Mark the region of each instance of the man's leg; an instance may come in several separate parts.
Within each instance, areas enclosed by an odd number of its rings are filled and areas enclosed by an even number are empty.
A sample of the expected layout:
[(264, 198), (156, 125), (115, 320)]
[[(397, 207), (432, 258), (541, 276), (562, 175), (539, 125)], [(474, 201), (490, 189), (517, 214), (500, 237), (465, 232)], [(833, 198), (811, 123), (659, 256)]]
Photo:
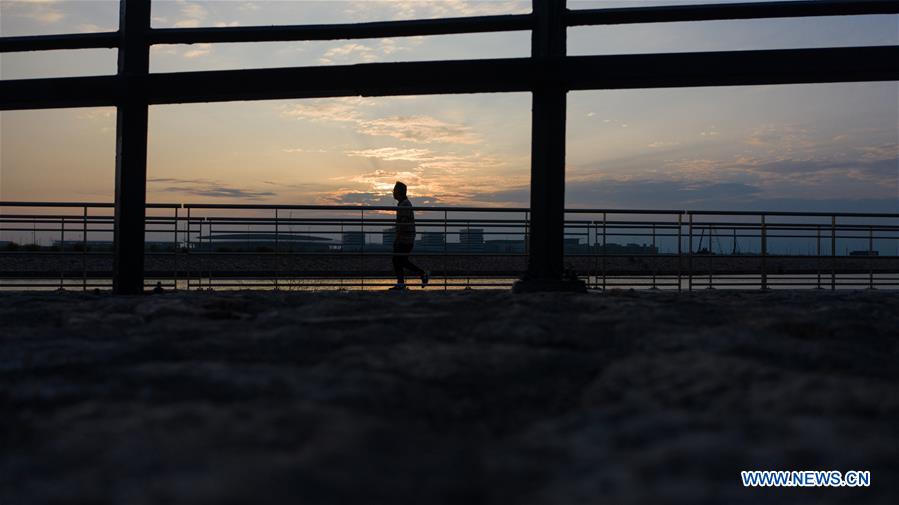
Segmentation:
[(403, 261), (402, 267), (411, 271), (421, 278), (422, 287), (428, 286), (429, 278), (429, 273), (411, 262), (409, 255), (414, 247), (414, 244), (409, 244), (407, 248), (404, 248), (405, 255), (401, 257)]
[(398, 243), (394, 243), (393, 250), (394, 254), (392, 259), (395, 275), (397, 279), (397, 285), (403, 285), (405, 280), (404, 275), (404, 263), (408, 257), (404, 255), (403, 244)]

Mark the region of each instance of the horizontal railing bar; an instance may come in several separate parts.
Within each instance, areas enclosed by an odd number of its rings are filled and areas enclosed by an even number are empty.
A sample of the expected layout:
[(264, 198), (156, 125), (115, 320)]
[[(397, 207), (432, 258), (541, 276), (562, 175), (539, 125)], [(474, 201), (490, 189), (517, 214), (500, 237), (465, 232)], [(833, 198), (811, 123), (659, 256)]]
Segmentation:
[(568, 26), (602, 25), (645, 23), (729, 20), (771, 18), (860, 15), (885, 14), (899, 14), (899, 2), (888, 0), (815, 0), (805, 1), (751, 2), (727, 4), (681, 5), (588, 9), (567, 11), (565, 19)]
[[(182, 204), (185, 209), (241, 209), (252, 210), (256, 209), (267, 210), (317, 210), (366, 211), (395, 211), (401, 207), (394, 206), (345, 205), (295, 205), (273, 204), (264, 205), (246, 204)], [(529, 208), (505, 207), (429, 207), (415, 207), (415, 211), (440, 211), (469, 212), (516, 212), (520, 213), (529, 212)]]
[(103, 48), (117, 48), (121, 39), (120, 32), (99, 32), (95, 33), (61, 34), (28, 36), (0, 37), (0, 53), (55, 50), (69, 50)]
[[(713, 210), (633, 209), (596, 208), (565, 209), (566, 214), (659, 214), (762, 216), (827, 217), (856, 217), (899, 218), (899, 213), (771, 211)], [(146, 208), (182, 209), (289, 210), (335, 210), (351, 212), (368, 211), (397, 211), (398, 206), (286, 204), (200, 204), (178, 203), (147, 203)], [(107, 202), (60, 202), (0, 201), (0, 207), (28, 207), (39, 208), (43, 207), (100, 208), (113, 208), (115, 204)], [(482, 212), (521, 213), (530, 212), (529, 208), (521, 207), (418, 206), (414, 210), (424, 212)], [(737, 225), (758, 226), (758, 223), (744, 222), (734, 222), (694, 221), (694, 226), (730, 226)], [(830, 227), (830, 223), (767, 223), (767, 226), (821, 226), (823, 230)], [(652, 221), (619, 221), (607, 220), (608, 225), (625, 223), (652, 224)], [(837, 223), (836, 227), (863, 227), (867, 230), (868, 224)], [(281, 216), (278, 221), (319, 219), (297, 217), (293, 218)], [(82, 219), (81, 214), (51, 216)], [(232, 219), (274, 219), (274, 217), (251, 217), (245, 218), (235, 217)], [(153, 219), (174, 219), (174, 216), (147, 216)], [(657, 223), (671, 226), (677, 226), (674, 221), (660, 221)], [(212, 217), (193, 216), (190, 221), (216, 218)], [(110, 218), (111, 216), (88, 215), (89, 219), (98, 218)], [(589, 221), (578, 221), (566, 220), (566, 223), (586, 223)], [(0, 216), (23, 216), (19, 214), (5, 214)], [(186, 216), (182, 214), (178, 220), (187, 220)], [(593, 220), (594, 223), (601, 224), (603, 220)], [(35, 214), (35, 216), (48, 217), (48, 215)], [(344, 219), (352, 220), (358, 217), (349, 217)], [(463, 221), (468, 221), (464, 218), (453, 218)]]
[(452, 18), (316, 25), (297, 25), (203, 28), (175, 28), (151, 29), (149, 39), (151, 44), (182, 44), (207, 43), (298, 41), (310, 41), (352, 39), (366, 39), (492, 32), (521, 31), (532, 29), (532, 14), (512, 14), (508, 15), (476, 16)]
[[(870, 217), (899, 218), (899, 213), (871, 213), (849, 212), (811, 212), (789, 211), (729, 211), (699, 210), (695, 211), (689, 210), (685, 214), (702, 215), (752, 215), (759, 216), (763, 215), (768, 216), (797, 216), (820, 217), (829, 217), (833, 216), (840, 217)], [(702, 224), (712, 224), (708, 222)]]

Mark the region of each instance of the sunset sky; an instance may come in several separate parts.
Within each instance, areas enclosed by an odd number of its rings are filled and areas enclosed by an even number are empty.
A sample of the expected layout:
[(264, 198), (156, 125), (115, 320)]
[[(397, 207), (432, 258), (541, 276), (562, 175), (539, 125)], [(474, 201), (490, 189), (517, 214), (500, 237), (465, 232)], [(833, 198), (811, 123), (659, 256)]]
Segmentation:
[[(896, 82), (575, 92), (568, 99), (567, 205), (574, 207), (876, 211), (899, 212), (899, 89)], [(530, 95), (525, 93), (385, 98), (352, 98), (155, 106), (150, 108), (148, 201), (178, 203), (390, 203), (389, 191), (396, 179), (407, 181), (415, 204), (527, 206), (529, 186)], [(0, 112), (0, 200), (113, 201), (115, 109), (111, 108)], [(899, 16), (859, 16), (855, 17), (688, 23), (581, 28), (569, 30), (569, 55), (850, 46), (899, 44)], [(152, 72), (345, 64), (369, 62), (528, 56), (529, 33), (510, 33), (324, 42), (154, 46), (151, 56)], [(529, 1), (170, 1), (153, 2), (154, 27), (185, 27), (350, 22), (529, 12)], [(0, 1), (0, 28), (3, 36), (115, 30), (117, 26), (118, 1)], [(0, 69), (3, 79), (115, 73), (116, 51), (109, 50), (3, 54)], [(663, 2), (569, 2), (569, 8), (656, 4)]]

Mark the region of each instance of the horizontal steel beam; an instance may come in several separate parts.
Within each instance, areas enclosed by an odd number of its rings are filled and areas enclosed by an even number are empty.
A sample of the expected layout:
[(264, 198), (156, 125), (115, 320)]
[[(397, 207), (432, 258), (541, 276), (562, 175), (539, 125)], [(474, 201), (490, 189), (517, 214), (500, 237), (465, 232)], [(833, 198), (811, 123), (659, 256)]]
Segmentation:
[(418, 20), (320, 25), (268, 26), (209, 28), (171, 28), (151, 30), (150, 41), (154, 44), (173, 44), (294, 41), (336, 40), (439, 35), (530, 30), (532, 26), (532, 16), (528, 14)]
[(812, 1), (789, 1), (722, 4), (662, 6), (572, 10), (566, 13), (566, 23), (571, 26), (700, 21), (824, 16), (887, 14), (899, 14), (899, 2), (891, 0), (814, 0)]
[[(207, 28), (171, 28), (151, 30), (150, 42), (154, 44), (179, 44), (353, 39), (437, 35), (531, 30), (533, 18), (531, 14), (484, 16), (436, 19), (337, 24)], [(892, 0), (817, 0), (804, 1), (695, 5), (569, 10), (565, 16), (568, 26), (715, 20), (878, 14), (899, 14), (899, 2)], [(0, 52), (11, 52), (118, 47), (120, 36), (118, 32), (90, 33), (7, 37), (0, 38)]]
[(151, 74), (148, 79), (148, 97), (151, 104), (247, 100), (358, 96), (383, 96), (468, 93), (530, 91), (534, 79), (530, 58), (510, 59), (400, 63), (379, 63), (342, 66), (196, 72), (161, 74)]
[[(541, 78), (530, 58), (510, 59), (362, 64), (344, 66), (238, 70), (150, 74), (144, 82), (149, 103), (157, 104), (353, 96), (378, 96), (531, 91)], [(899, 46), (841, 48), (565, 57), (562, 64), (564, 85), (571, 90), (687, 87), (873, 81), (899, 80)], [(0, 81), (0, 110), (113, 105), (141, 83), (110, 76)]]
[(89, 33), (33, 36), (7, 37), (0, 38), (0, 53), (9, 52), (41, 51), (52, 50), (66, 50), (100, 48), (117, 48), (121, 37), (118, 32), (102, 32), (100, 33)]
[(0, 110), (37, 109), (81, 107), (115, 106), (121, 93), (119, 76), (97, 76), (95, 77), (78, 77), (8, 80), (0, 80)]
[(568, 57), (563, 64), (567, 88), (573, 90), (688, 87), (819, 83), (899, 80), (899, 46), (866, 47), (685, 53)]

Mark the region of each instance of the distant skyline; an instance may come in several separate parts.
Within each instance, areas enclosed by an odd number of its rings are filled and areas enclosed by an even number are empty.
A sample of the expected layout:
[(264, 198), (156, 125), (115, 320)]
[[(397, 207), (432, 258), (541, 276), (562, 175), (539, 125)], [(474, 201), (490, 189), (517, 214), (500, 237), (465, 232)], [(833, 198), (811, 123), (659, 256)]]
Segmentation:
[[(899, 212), (899, 85), (895, 82), (572, 92), (568, 100), (566, 203), (572, 207), (731, 209)], [(529, 190), (530, 95), (526, 93), (297, 100), (154, 106), (149, 109), (148, 201), (214, 203), (392, 203), (389, 195), (395, 179), (407, 181), (415, 204), (527, 206)], [(113, 197), (115, 112), (113, 108), (0, 112), (0, 200), (111, 201)], [(579, 28), (569, 30), (569, 55), (899, 44), (899, 16), (857, 16), (838, 18), (788, 19)], [(530, 52), (528, 32), (324, 42), (158, 46), (151, 53), (152, 72), (444, 59), (526, 57)], [(157, 27), (219, 26), (343, 22), (527, 12), (531, 2), (507, 1), (199, 1), (154, 1), (153, 24)], [(0, 0), (1, 36), (115, 30), (118, 17), (118, 1)], [(4, 79), (114, 73), (116, 51), (86, 50), (0, 55), (0, 76)], [(666, 2), (569, 2), (569, 8), (657, 4)]]

